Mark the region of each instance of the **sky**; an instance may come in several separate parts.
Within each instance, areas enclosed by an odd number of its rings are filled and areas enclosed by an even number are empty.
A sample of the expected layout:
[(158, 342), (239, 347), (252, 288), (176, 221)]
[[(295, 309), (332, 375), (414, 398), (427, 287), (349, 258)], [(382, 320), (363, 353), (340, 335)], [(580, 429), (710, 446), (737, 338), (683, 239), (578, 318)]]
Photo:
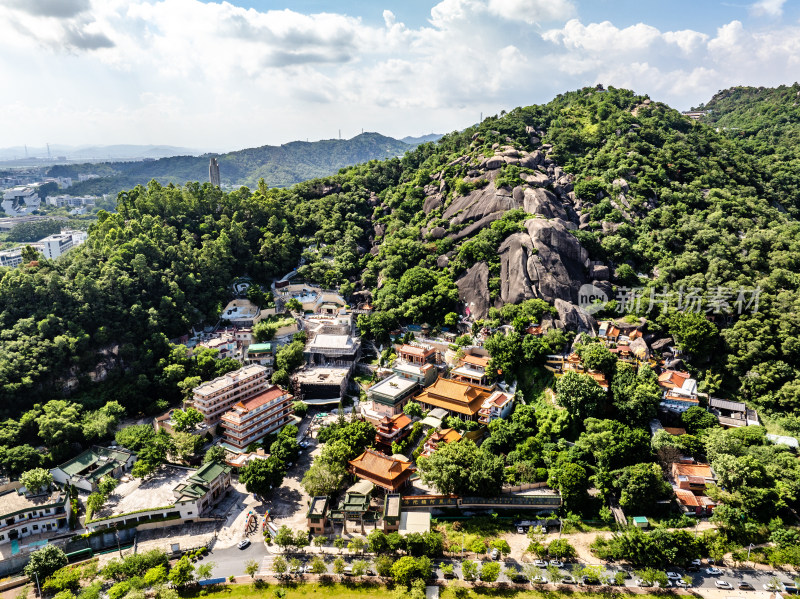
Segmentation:
[(163, 144), (218, 151), (308, 139), (350, 138), (365, 129), (396, 137), (460, 130), (487, 116), (522, 105), (545, 103), (560, 93), (599, 83), (628, 88), (684, 110), (708, 100), (716, 91), (736, 85), (775, 86), (800, 80), (800, 0), (439, 0), (355, 0), (351, 1), (293, 0), (0, 0), (0, 146), (60, 144)]

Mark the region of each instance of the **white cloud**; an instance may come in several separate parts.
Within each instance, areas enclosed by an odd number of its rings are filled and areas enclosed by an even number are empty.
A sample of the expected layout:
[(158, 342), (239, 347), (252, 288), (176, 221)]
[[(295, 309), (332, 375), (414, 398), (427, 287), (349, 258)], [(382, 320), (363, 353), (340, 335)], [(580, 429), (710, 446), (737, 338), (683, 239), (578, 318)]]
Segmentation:
[(783, 13), (783, 6), (786, 2), (786, 0), (760, 0), (750, 5), (750, 12), (756, 16), (780, 17)]
[(563, 21), (576, 13), (574, 4), (569, 0), (489, 0), (488, 7), (490, 13), (500, 16), (506, 19), (523, 21), (529, 24), (557, 21)]
[(364, 128), (398, 136), (460, 128), (476, 121), (479, 115), (545, 101), (562, 92), (598, 82), (629, 87), (682, 108), (704, 101), (717, 90), (735, 84), (771, 85), (791, 82), (800, 70), (800, 26), (786, 25), (757, 30), (735, 20), (712, 32), (689, 30), (664, 31), (646, 22), (620, 28), (612, 22), (582, 22), (571, 0), (443, 0), (433, 7), (425, 26), (410, 28), (391, 11), (378, 9), (376, 23), (335, 13), (303, 14), (293, 10), (259, 10), (197, 0), (0, 0), (0, 78), (23, 91), (24, 101), (7, 95), (0, 101), (0, 128), (7, 143), (166, 143), (196, 147), (233, 148), (309, 138), (315, 139), (354, 134)]

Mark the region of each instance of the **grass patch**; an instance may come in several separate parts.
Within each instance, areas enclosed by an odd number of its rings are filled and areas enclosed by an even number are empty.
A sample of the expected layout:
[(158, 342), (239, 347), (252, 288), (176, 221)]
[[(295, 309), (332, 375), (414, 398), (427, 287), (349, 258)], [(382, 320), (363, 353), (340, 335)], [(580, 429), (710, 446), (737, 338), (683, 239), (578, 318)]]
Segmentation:
[(553, 373), (542, 367), (535, 367), (528, 369), (523, 369), (519, 378), (518, 385), (522, 392), (527, 404), (536, 405), (549, 405), (545, 396), (546, 390), (555, 386), (555, 378)]
[[(214, 599), (261, 599), (275, 596), (275, 590), (279, 588), (286, 592), (285, 599), (299, 599), (313, 597), (322, 597), (338, 599), (365, 599), (393, 592), (391, 588), (383, 585), (350, 584), (289, 583), (280, 585), (272, 584), (261, 584), (257, 589), (251, 584), (233, 585), (208, 589), (199, 589), (181, 592), (181, 597), (188, 599), (207, 597)], [(562, 599), (566, 596), (574, 595), (583, 599), (607, 599), (611, 596), (633, 595), (630, 593), (613, 591), (604, 593), (594, 592), (578, 592), (566, 589), (558, 591), (539, 590), (531, 589), (519, 590), (507, 588), (490, 588), (486, 587), (470, 588), (450, 582), (440, 593), (441, 599), (477, 599), (481, 597), (502, 597), (510, 599)], [(637, 599), (654, 599), (664, 595), (636, 594)]]
[(470, 551), (470, 547), (477, 541), (482, 541), (488, 546), (489, 542), (500, 535), (515, 531), (512, 522), (500, 521), (491, 517), (479, 517), (456, 521), (438, 521), (434, 528), (443, 535), (446, 550), (453, 551), (460, 550), (463, 542), (464, 551)]

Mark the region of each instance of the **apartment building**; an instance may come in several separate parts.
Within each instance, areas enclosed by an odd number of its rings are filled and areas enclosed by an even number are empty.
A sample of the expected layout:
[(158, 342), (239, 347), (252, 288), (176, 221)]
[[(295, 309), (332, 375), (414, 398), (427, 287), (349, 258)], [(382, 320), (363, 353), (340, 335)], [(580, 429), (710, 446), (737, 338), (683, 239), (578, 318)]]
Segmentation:
[(258, 395), (264, 392), (270, 385), (268, 373), (268, 369), (258, 364), (250, 364), (242, 368), (202, 384), (194, 389), (191, 404), (204, 416), (206, 425), (216, 425), (224, 413), (228, 411), (237, 403)]
[(243, 450), (250, 444), (259, 440), (270, 433), (280, 428), (291, 421), (293, 412), (292, 404), (293, 396), (286, 391), (277, 386), (273, 385), (264, 392), (237, 403), (222, 416), (221, 423), (224, 441), (235, 449)]
[(59, 530), (66, 530), (69, 516), (69, 495), (61, 488), (55, 486), (39, 493), (29, 493), (18, 481), (0, 487), (0, 544), (14, 541), (31, 535), (45, 534)]
[(73, 247), (73, 238), (71, 233), (61, 233), (57, 234), (51, 235), (41, 240), (44, 245), (44, 256), (48, 259), (56, 259)]

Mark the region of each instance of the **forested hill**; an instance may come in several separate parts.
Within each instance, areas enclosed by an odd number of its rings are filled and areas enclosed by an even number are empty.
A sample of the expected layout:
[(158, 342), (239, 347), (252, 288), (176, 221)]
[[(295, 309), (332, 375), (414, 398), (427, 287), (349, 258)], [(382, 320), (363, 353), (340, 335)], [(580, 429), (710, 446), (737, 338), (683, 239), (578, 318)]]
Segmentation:
[(182, 185), (188, 181), (207, 181), (210, 156), (218, 157), (222, 186), (245, 186), (254, 187), (262, 177), (269, 187), (287, 187), (302, 181), (333, 174), (344, 167), (372, 160), (400, 156), (417, 145), (374, 133), (363, 133), (348, 140), (331, 139), (312, 142), (297, 141), (277, 146), (264, 146), (216, 155), (210, 154), (199, 156), (174, 156), (156, 160), (58, 165), (48, 170), (48, 176), (69, 176), (76, 179), (79, 174), (97, 174), (101, 178), (75, 184), (69, 191), (75, 194), (111, 194), (156, 180), (165, 185), (171, 183)]
[(796, 216), (800, 215), (800, 83), (776, 88), (735, 87), (721, 91), (706, 104), (698, 108), (707, 112), (702, 121), (716, 128), (735, 141), (760, 163), (766, 178), (767, 184), (786, 208)]
[[(234, 277), (247, 274), (264, 284), (292, 269), (304, 255), (301, 278), (341, 287), (354, 303), (371, 298), (376, 314), (358, 319), (361, 332), (386, 342), (388, 331), (405, 322), (428, 322), (432, 327), (453, 326), (466, 308), (490, 329), (506, 322), (518, 326), (554, 314), (574, 329), (587, 319), (575, 306), (579, 286), (593, 282), (613, 298), (625, 288), (637, 288), (646, 298), (652, 291), (662, 302), (610, 303), (595, 317), (618, 316), (623, 306), (645, 320), (648, 334), (673, 337), (684, 350), (687, 367), (700, 381), (702, 390), (749, 402), (786, 431), (800, 432), (800, 224), (784, 207), (793, 203), (774, 182), (774, 173), (736, 138), (689, 119), (665, 105), (627, 90), (587, 88), (558, 96), (548, 104), (518, 108), (395, 158), (351, 166), (332, 176), (281, 189), (264, 186), (225, 193), (204, 183), (167, 188), (155, 183), (121, 194), (117, 215), (101, 214), (86, 243), (57, 261), (35, 262), (0, 274), (0, 411), (13, 418), (32, 404), (64, 395), (66, 382), (72, 383), (71, 400), (93, 409), (114, 398), (132, 413), (155, 413), (199, 381), (195, 366), (166, 342), (196, 324), (216, 321)], [(506, 381), (525, 378), (547, 353), (560, 350), (565, 338), (556, 333), (540, 338), (496, 334), (485, 344)], [(687, 292), (707, 303), (719, 294), (733, 305), (738, 290), (761, 288), (757, 311), (690, 314), (677, 308)], [(106, 368), (111, 374), (102, 385), (90, 382)]]

